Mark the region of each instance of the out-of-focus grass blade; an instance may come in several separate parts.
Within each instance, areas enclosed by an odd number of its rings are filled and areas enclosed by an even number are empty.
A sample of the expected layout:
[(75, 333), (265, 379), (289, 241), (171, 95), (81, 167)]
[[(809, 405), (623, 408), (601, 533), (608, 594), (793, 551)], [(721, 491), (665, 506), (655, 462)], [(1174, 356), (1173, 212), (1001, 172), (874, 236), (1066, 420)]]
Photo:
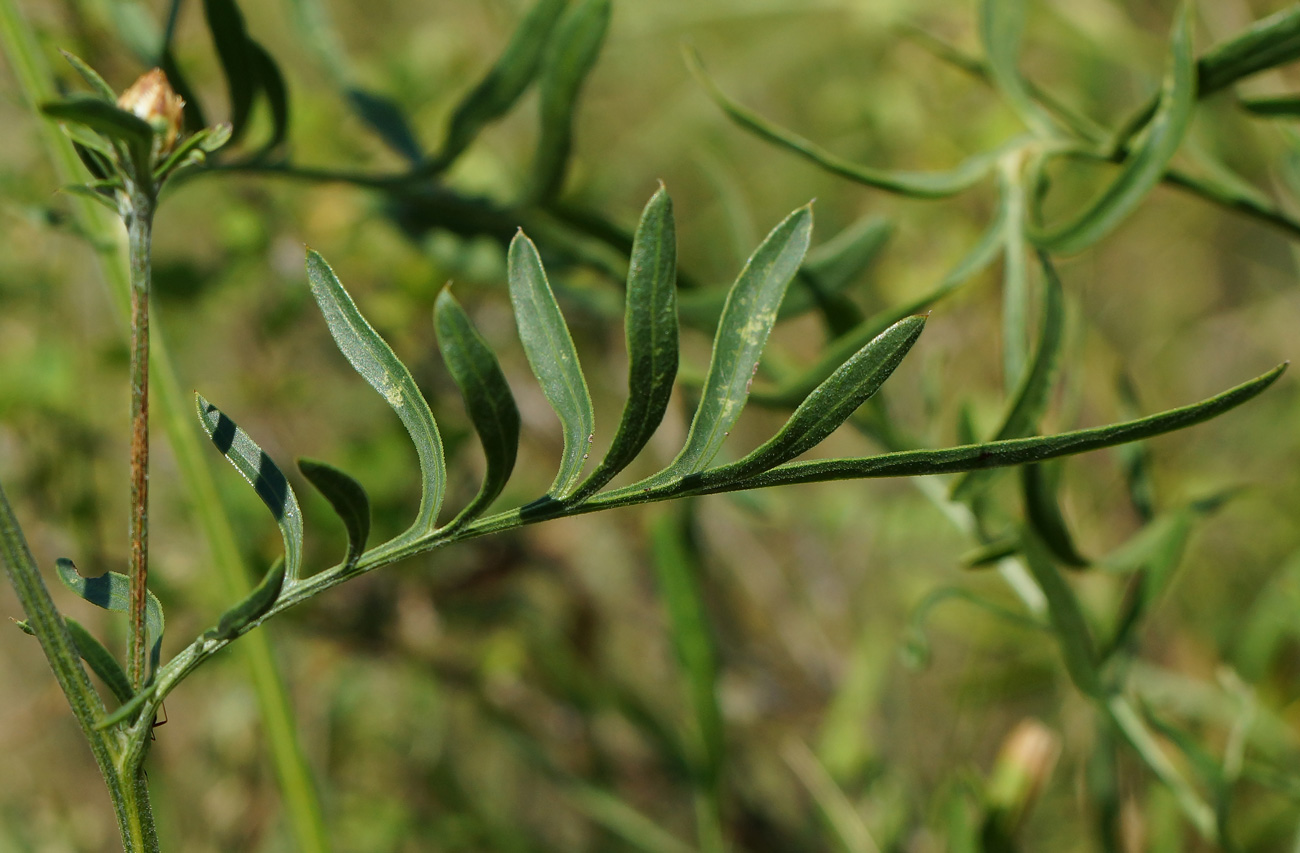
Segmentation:
[(1027, 527), (1021, 531), (1021, 549), (1031, 573), (1046, 597), (1049, 616), (1062, 651), (1067, 671), (1078, 689), (1090, 697), (1100, 697), (1102, 689), (1098, 671), (1097, 656), (1084, 614), (1078, 600), (1053, 561), (1050, 554), (1032, 530)]
[(1027, 521), (1056, 560), (1068, 566), (1079, 568), (1089, 564), (1089, 560), (1079, 553), (1061, 510), (1057, 491), (1058, 474), (1050, 465), (1036, 464), (1021, 467), (1021, 485)]
[(753, 477), (706, 490), (710, 493), (832, 480), (944, 474), (1031, 463), (1086, 452), (1146, 438), (1189, 427), (1220, 415), (1252, 399), (1274, 383), (1287, 367), (1282, 364), (1261, 376), (1200, 402), (1136, 420), (1042, 437), (1015, 439), (936, 450), (910, 450), (865, 457), (788, 463)]
[(668, 404), (678, 366), (678, 323), (676, 297), (676, 237), (671, 199), (662, 185), (644, 208), (634, 239), (626, 292), (625, 338), (628, 355), (628, 396), (617, 433), (605, 458), (574, 495), (575, 499), (594, 493), (624, 468), (638, 455), (662, 420)]
[[(127, 613), (130, 608), (130, 580), (126, 575), (114, 572), (106, 572), (101, 576), (93, 578), (82, 577), (71, 560), (60, 558), (56, 560), (56, 571), (62, 583), (79, 596), (89, 602), (109, 611)], [(156, 672), (160, 661), (161, 645), (165, 624), (163, 611), (160, 603), (152, 592), (148, 592), (146, 604), (146, 641), (150, 650), (150, 672)]]
[(651, 555), (664, 607), (667, 612), (671, 639), (687, 685), (699, 750), (696, 770), (701, 785), (707, 790), (714, 790), (719, 781), (725, 750), (724, 726), (717, 698), (718, 669), (716, 652), (700, 583), (703, 570), (698, 553), (691, 539), (689, 501), (680, 510), (660, 516), (651, 529)]
[(299, 457), (297, 463), (300, 471), (306, 478), (326, 499), (344, 524), (348, 539), (348, 546), (343, 565), (345, 569), (354, 566), (364, 551), (371, 525), (370, 505), (367, 494), (364, 489), (356, 480), (337, 468), (324, 462)]
[(594, 414), (588, 389), (569, 330), (553, 294), (535, 246), (521, 230), (511, 242), (508, 254), (508, 274), (510, 294), (522, 344), (531, 367), (552, 407), (561, 421), (564, 447), (560, 467), (547, 495), (555, 499), (565, 498), (571, 493), (583, 469), (594, 434)]
[(348, 86), (345, 92), (348, 101), (354, 113), (392, 150), (413, 165), (421, 163), (424, 157), (423, 149), (400, 106), (390, 98), (356, 86)]
[(444, 168), (456, 159), (475, 138), (484, 126), (505, 114), (515, 103), (535, 78), (550, 36), (568, 0), (537, 0), (520, 22), (507, 46), (490, 70), (461, 101), (453, 112), (442, 148), (433, 162), (435, 171)]
[(995, 85), (1011, 107), (1028, 128), (1040, 137), (1049, 138), (1056, 135), (1055, 121), (1033, 98), (1018, 69), (1018, 61), (1025, 22), (1025, 0), (980, 0), (978, 22), (980, 36), (987, 59), (987, 69)]
[(1288, 95), (1283, 96), (1252, 98), (1242, 98), (1238, 100), (1239, 106), (1244, 110), (1256, 116), (1270, 118), (1300, 118), (1300, 95)]
[(1292, 555), (1268, 581), (1259, 594), (1243, 621), (1236, 640), (1232, 656), (1233, 665), (1243, 678), (1254, 683), (1264, 678), (1288, 639), (1300, 637), (1300, 575), (1300, 553)]
[(1236, 493), (1237, 489), (1228, 489), (1159, 515), (1125, 543), (1101, 560), (1101, 566), (1109, 572), (1132, 575), (1124, 602), (1116, 619), (1113, 635), (1103, 654), (1103, 660), (1125, 647), (1143, 619), (1167, 589), (1182, 559), (1197, 523), (1217, 510)]
[(463, 309), (446, 286), (436, 299), (434, 310), (435, 329), (442, 356), (461, 393), (471, 420), (483, 446), (486, 462), (483, 482), (477, 495), (447, 527), (453, 528), (476, 517), (492, 503), (506, 485), (515, 464), (521, 429), (521, 418), (510, 388), (493, 351), (475, 329)]
[(428, 405), (407, 368), (365, 319), (324, 258), (312, 250), (308, 250), (306, 266), (312, 293), (339, 348), (352, 366), (385, 400), (401, 420), (412, 439), (419, 459), (422, 482), (422, 498), (416, 518), (401, 540), (434, 530), (445, 489), (446, 470), (442, 444), (438, 428)]
[(1300, 59), (1300, 7), (1291, 6), (1257, 22), (1230, 39), (1214, 47), (1202, 56), (1197, 67), (1197, 88), (1202, 98), (1214, 93), (1249, 75)]
[(837, 849), (846, 853), (879, 853), (879, 848), (859, 814), (844, 792), (835, 782), (813, 752), (799, 738), (791, 736), (781, 748), (782, 757), (808, 792)]
[(77, 56), (65, 50), (59, 50), (64, 58), (92, 89), (99, 98), (107, 103), (115, 105), (118, 95), (108, 83), (92, 68)]
[[(1055, 382), (1062, 347), (1064, 323), (1064, 308), (1061, 284), (1046, 256), (1040, 253), (1040, 259), (1044, 273), (1043, 306), (1039, 339), (1030, 369), (1024, 375), (1010, 408), (993, 440), (999, 441), (1021, 437), (1033, 433), (1046, 408)], [(997, 472), (971, 473), (953, 483), (951, 494), (953, 500), (967, 500), (989, 486), (997, 476)]]
[(296, 496), (283, 473), (264, 451), (232, 420), (196, 392), (195, 397), (199, 418), (205, 431), (216, 447), (254, 489), (275, 518), (284, 542), (286, 570), (291, 583), (297, 580), (301, 564), (303, 535), (302, 516)]
[(941, 172), (919, 172), (880, 170), (854, 164), (823, 149), (811, 142), (762, 118), (726, 95), (706, 73), (696, 52), (688, 47), (684, 51), (688, 66), (707, 93), (732, 121), (762, 138), (801, 156), (833, 174), (880, 189), (916, 198), (943, 198), (962, 192), (977, 183), (990, 173), (996, 164), (1000, 152), (992, 152), (971, 157), (953, 170)]
[(710, 365), (684, 448), (672, 463), (652, 480), (661, 481), (694, 473), (704, 468), (717, 453), (746, 402), (759, 360), (775, 321), (780, 303), (808, 248), (812, 225), (812, 211), (810, 204), (795, 211), (773, 229), (751, 256), (732, 287), (715, 335)]
[(285, 578), (285, 563), (283, 559), (277, 559), (257, 587), (252, 590), (247, 597), (224, 613), (220, 618), (217, 626), (205, 632), (203, 638), (211, 640), (228, 640), (237, 636), (250, 624), (266, 613), (275, 603), (282, 589)]
[(1027, 250), (1025, 189), (1021, 173), (1021, 156), (1017, 153), (1008, 155), (999, 163), (999, 184), (1002, 204), (1005, 208), (1005, 218), (1002, 230), (1003, 248), (1002, 334), (1003, 340), (1003, 374), (1004, 386), (1008, 394), (1012, 394), (1022, 381), (1029, 358), (1029, 281), (1026, 265)]
[(774, 437), (740, 460), (702, 473), (703, 482), (712, 483), (752, 476), (794, 458), (819, 444), (855, 412), (892, 374), (920, 335), (925, 323), (925, 317), (915, 316), (899, 322), (868, 343), (821, 384), (799, 405), (786, 423)]
[(239, 139), (245, 130), (257, 89), (257, 68), (249, 47), (249, 40), (242, 14), (233, 0), (204, 0), (205, 16), (227, 84), (230, 102), (230, 120), (232, 127), (232, 139)]
[(1101, 239), (1123, 221), (1161, 179), (1188, 128), (1196, 103), (1196, 76), (1192, 53), (1188, 10), (1185, 5), (1178, 15), (1172, 35), (1170, 54), (1159, 104), (1142, 140), (1130, 152), (1118, 176), (1082, 213), (1063, 225), (1033, 234), (1031, 238), (1042, 248), (1055, 253), (1073, 253), (1081, 251)]
[(542, 61), (539, 83), (540, 101), (540, 128), (533, 168), (530, 198), (535, 202), (546, 202), (554, 198), (562, 188), (572, 145), (572, 126), (579, 92), (599, 53), (607, 30), (610, 14), (610, 0), (582, 0), (561, 18)]
[(264, 145), (264, 149), (269, 150), (283, 142), (287, 135), (289, 122), (289, 98), (287, 86), (277, 63), (268, 51), (255, 41), (248, 39), (247, 49), (258, 83), (258, 87), (265, 97), (271, 114), (272, 124), (272, 134)]

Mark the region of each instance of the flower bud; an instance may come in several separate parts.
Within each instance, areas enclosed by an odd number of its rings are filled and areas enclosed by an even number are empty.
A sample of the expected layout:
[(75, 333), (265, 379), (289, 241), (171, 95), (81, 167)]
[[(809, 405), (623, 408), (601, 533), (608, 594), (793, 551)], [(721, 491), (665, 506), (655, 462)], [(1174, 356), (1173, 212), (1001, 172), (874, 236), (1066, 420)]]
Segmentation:
[(159, 135), (157, 154), (165, 155), (171, 150), (181, 130), (184, 101), (172, 88), (164, 72), (158, 67), (145, 73), (118, 98), (118, 106), (147, 121)]

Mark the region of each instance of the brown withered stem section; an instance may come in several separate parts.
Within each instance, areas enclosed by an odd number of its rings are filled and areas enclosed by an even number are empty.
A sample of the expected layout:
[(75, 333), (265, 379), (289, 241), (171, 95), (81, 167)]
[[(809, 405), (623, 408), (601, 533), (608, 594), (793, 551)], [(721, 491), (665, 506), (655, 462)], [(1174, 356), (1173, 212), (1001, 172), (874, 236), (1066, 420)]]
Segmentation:
[(137, 190), (132, 195), (132, 211), (127, 223), (129, 236), (131, 288), (131, 436), (130, 459), (130, 589), (128, 675), (133, 687), (138, 690), (144, 682), (146, 670), (146, 617), (148, 562), (148, 496), (149, 474), (148, 397), (150, 257), (152, 219), (154, 201), (150, 193)]
[[(141, 689), (147, 674), (147, 630), (149, 438), (148, 433), (149, 301), (151, 274), (151, 235), (157, 189), (151, 174), (137, 175), (128, 184), (129, 210), (124, 212), (129, 238), (131, 293), (131, 393), (130, 514), (129, 531), (131, 554), (128, 576), (130, 580), (129, 635), (127, 666), (128, 678), (135, 689)], [(184, 101), (175, 93), (161, 69), (153, 69), (142, 76), (120, 96), (118, 105), (149, 122), (157, 132), (154, 155), (159, 157), (172, 149), (180, 130)]]

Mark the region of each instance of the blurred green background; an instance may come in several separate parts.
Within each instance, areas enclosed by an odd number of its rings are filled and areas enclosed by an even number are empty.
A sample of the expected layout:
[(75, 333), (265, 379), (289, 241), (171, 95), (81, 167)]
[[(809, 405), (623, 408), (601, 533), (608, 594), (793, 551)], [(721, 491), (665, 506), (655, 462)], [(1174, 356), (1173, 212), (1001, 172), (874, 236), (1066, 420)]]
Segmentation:
[[(1098, 795), (1088, 772), (1114, 745), (1099, 741), (1093, 710), (1071, 686), (1051, 638), (953, 600), (927, 618), (928, 659), (904, 656), (913, 609), (932, 591), (954, 586), (1015, 609), (1017, 601), (997, 575), (962, 567), (972, 541), (907, 480), (808, 486), (582, 516), (455, 546), (346, 584), (269, 626), (336, 851), (636, 849), (636, 829), (610, 828), (634, 809), (684, 844), (642, 835), (643, 849), (693, 849), (696, 804), (673, 745), (692, 717), (655, 583), (649, 529), (688, 514), (721, 671), (717, 691), (726, 729), (723, 799), (728, 837), (738, 851), (835, 849), (821, 816), (832, 786), (881, 850), (952, 851), (979, 809), (999, 747), (1022, 719), (1036, 718), (1059, 739), (1061, 753), (1019, 835), (1025, 850), (1099, 850), (1106, 809), (1117, 812), (1123, 850), (1201, 850), (1162, 786), (1121, 749), (1110, 795)], [(660, 179), (674, 198), (682, 269), (700, 284), (727, 284), (766, 231), (792, 209), (816, 197), (814, 247), (866, 215), (888, 217), (895, 227), (882, 255), (847, 292), (863, 312), (904, 303), (932, 289), (981, 232), (997, 201), (991, 181), (947, 202), (904, 200), (833, 177), (732, 127), (687, 73), (679, 46), (689, 40), (723, 88), (749, 106), (854, 161), (894, 168), (944, 168), (1021, 130), (994, 92), (920, 47), (905, 23), (976, 52), (973, 5), (938, 0), (615, 2), (609, 38), (581, 99), (565, 199), (629, 228)], [(156, 230), (156, 315), (185, 385), (217, 403), (286, 467), (295, 455), (331, 460), (363, 481), (375, 506), (376, 538), (400, 532), (419, 498), (415, 458), (400, 424), (336, 351), (305, 285), (303, 245), (324, 253), (370, 320), (412, 369), (440, 422), (450, 461), (449, 505), (472, 497), (483, 460), (455, 389), (437, 354), (429, 315), (446, 280), (502, 359), (525, 420), (522, 454), (503, 507), (544, 492), (559, 454), (559, 428), (529, 373), (510, 318), (500, 242), (397, 227), (383, 196), (357, 187), (232, 173), (194, 179), (165, 199)], [(1149, 443), (1157, 496), (1168, 507), (1238, 484), (1245, 490), (1196, 526), (1174, 582), (1141, 635), (1141, 697), (1220, 759), (1235, 737), (1272, 762), (1300, 754), (1299, 394), (1288, 376), (1260, 399), (1220, 420)], [(0, 475), (42, 566), (68, 555), (91, 574), (126, 563), (126, 345), (92, 253), (74, 230), (31, 112), (8, 68), (0, 69)], [(1072, 320), (1062, 390), (1046, 426), (1063, 430), (1126, 418), (1116, 379), (1130, 376), (1144, 414), (1205, 398), (1295, 356), (1300, 305), (1294, 237), (1168, 189), (1158, 189), (1134, 217), (1096, 248), (1060, 263)], [(455, 104), (509, 40), (525, 4), (501, 0), (425, 3), (290, 0), (242, 6), (250, 32), (279, 60), (293, 99), (289, 148), (298, 164), (384, 170), (401, 164), (350, 112), (303, 19), (325, 6), (355, 81), (400, 103), (419, 139), (434, 147)], [(148, 765), (165, 850), (294, 850), (251, 687), (229, 652), (172, 693)], [(33, 639), (0, 629), (0, 851), (113, 850), (117, 834), (102, 781)], [(1175, 3), (1033, 2), (1021, 69), (1085, 114), (1112, 127), (1156, 90)], [(968, 406), (980, 436), (994, 432), (1003, 406), (997, 266), (937, 305), (921, 340), (885, 390), (890, 412), (931, 447), (959, 443), (958, 414)], [(165, 443), (158, 442), (152, 477), (152, 584), (168, 613), (165, 657), (212, 623), (224, 607)], [(142, 71), (130, 48), (165, 11), (158, 3), (21, 0), (53, 68), (72, 85), (56, 49), (71, 49), (122, 89)], [(1247, 118), (1227, 93), (1203, 103), (1179, 163), (1221, 159), (1294, 212), (1296, 140), (1287, 124)], [(606, 310), (617, 284), (588, 266), (550, 266), (597, 404), (597, 453), (609, 442), (626, 384), (621, 322)], [(1063, 503), (1082, 551), (1100, 556), (1137, 530), (1118, 453), (1100, 452), (1063, 466)], [(458, 190), (508, 202), (526, 185), (538, 109), (535, 93), (485, 132), (446, 178)], [(1275, 786), (1245, 781), (1234, 792), (1233, 834), (1243, 850), (1296, 850), (1299, 776)], [(279, 555), (279, 536), (250, 489), (212, 453), (209, 458), (253, 567)], [(213, 121), (223, 117), (225, 89), (197, 4), (180, 17), (176, 53)], [(1284, 4), (1205, 0), (1193, 6), (1201, 51)], [(319, 496), (295, 479), (307, 517), (307, 565), (331, 565), (344, 535)], [(786, 366), (813, 361), (826, 334), (812, 315), (778, 326), (769, 357)], [(1114, 618), (1124, 583), (1094, 570), (1075, 586), (1100, 623)], [(635, 473), (672, 459), (690, 412), (681, 396)], [(723, 452), (742, 454), (780, 426), (779, 414), (754, 408)], [(120, 644), (123, 624), (54, 589), (60, 607)], [(1251, 79), (1243, 92), (1281, 94), (1300, 82), (1290, 68)], [(708, 335), (684, 334), (684, 373), (707, 367)], [(846, 429), (818, 453), (862, 456), (874, 446)], [(994, 494), (1015, 510), (1014, 477)], [(21, 617), (7, 584), (0, 613)]]

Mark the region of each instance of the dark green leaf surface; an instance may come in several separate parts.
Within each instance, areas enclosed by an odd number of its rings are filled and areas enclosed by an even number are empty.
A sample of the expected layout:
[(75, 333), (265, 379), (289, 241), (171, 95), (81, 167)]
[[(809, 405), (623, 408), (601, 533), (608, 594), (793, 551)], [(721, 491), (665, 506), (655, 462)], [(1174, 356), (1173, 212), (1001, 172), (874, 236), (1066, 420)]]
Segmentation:
[[(130, 592), (130, 580), (126, 575), (114, 572), (107, 572), (96, 578), (83, 578), (71, 560), (60, 558), (56, 560), (56, 571), (63, 584), (83, 599), (104, 609), (124, 613), (129, 612)], [(148, 592), (146, 604), (146, 641), (150, 651), (150, 672), (156, 672), (160, 660), (161, 642), (165, 626), (161, 604), (152, 592)]]
[(118, 94), (95, 70), (77, 56), (65, 50), (59, 50), (64, 58), (92, 89), (98, 98), (110, 104), (116, 105)]
[(572, 126), (579, 92), (601, 49), (610, 17), (610, 0), (582, 0), (561, 18), (542, 63), (539, 85), (540, 99), (540, 126), (532, 177), (531, 199), (536, 202), (545, 202), (555, 197), (562, 188), (572, 145)]
[(415, 521), (404, 536), (416, 536), (434, 530), (445, 489), (446, 470), (440, 433), (428, 405), (407, 368), (364, 318), (325, 260), (316, 251), (308, 250), (307, 271), (312, 291), (337, 345), (349, 362), (366, 381), (379, 392), (398, 415), (411, 437), (418, 455), (422, 480), (422, 497)]
[(1024, 528), (1021, 534), (1021, 548), (1031, 573), (1046, 597), (1049, 617), (1061, 648), (1067, 671), (1078, 689), (1090, 697), (1100, 697), (1102, 691), (1095, 648), (1082, 609), (1076, 596), (1052, 560), (1047, 550), (1030, 529)]
[(233, 0), (203, 0), (205, 16), (227, 84), (230, 103), (230, 121), (232, 128), (232, 139), (239, 139), (245, 130), (257, 89), (258, 71), (250, 47), (243, 16)]
[(818, 445), (855, 412), (892, 374), (920, 335), (925, 325), (925, 317), (910, 317), (899, 322), (868, 343), (829, 377), (798, 406), (788, 421), (773, 438), (743, 458), (731, 464), (703, 472), (702, 481), (708, 484), (749, 477), (790, 460)]
[(1086, 566), (1090, 561), (1079, 553), (1062, 512), (1058, 497), (1058, 472), (1043, 464), (1035, 464), (1021, 467), (1021, 485), (1027, 522), (1055, 559), (1063, 564), (1077, 568)]
[(1196, 103), (1196, 74), (1193, 62), (1188, 14), (1185, 7), (1179, 14), (1172, 34), (1170, 55), (1158, 108), (1146, 131), (1145, 137), (1130, 151), (1118, 176), (1083, 212), (1063, 225), (1030, 235), (1039, 246), (1054, 253), (1076, 253), (1095, 243), (1120, 224), (1141, 202), (1162, 177), (1189, 126)]
[(1265, 117), (1300, 118), (1300, 95), (1288, 95), (1286, 96), (1251, 98), (1241, 98), (1238, 103), (1245, 110), (1257, 116)]
[(303, 528), (302, 515), (296, 496), (282, 471), (260, 447), (232, 420), (196, 392), (195, 397), (199, 419), (205, 431), (218, 450), (253, 488), (274, 517), (282, 535), (288, 576), (291, 582), (298, 580), (302, 557)]
[(1249, 75), (1300, 59), (1300, 7), (1292, 5), (1275, 14), (1256, 22), (1234, 37), (1214, 47), (1202, 56), (1198, 64), (1198, 88), (1201, 98), (1214, 93)]
[(943, 198), (962, 192), (982, 180), (994, 169), (1001, 150), (971, 157), (953, 170), (938, 172), (893, 171), (875, 169), (855, 164), (823, 149), (811, 142), (762, 118), (730, 98), (707, 76), (696, 53), (687, 48), (686, 57), (689, 67), (709, 95), (732, 121), (762, 138), (801, 156), (833, 174), (883, 190), (916, 198)]
[(172, 49), (169, 45), (164, 47), (159, 64), (173, 88), (184, 99), (183, 126), (187, 133), (197, 133), (208, 125), (200, 100), (177, 63)]
[(1055, 135), (1055, 121), (1033, 98), (1018, 69), (1020, 45), (1025, 23), (1025, 0), (982, 0), (979, 5), (978, 23), (980, 36), (986, 53), (989, 74), (994, 84), (1022, 121), (1038, 136), (1048, 138)]
[(710, 365), (685, 445), (674, 461), (652, 480), (659, 482), (701, 471), (715, 457), (736, 421), (749, 395), (752, 381), (787, 288), (800, 266), (808, 248), (812, 226), (812, 208), (808, 205), (796, 210), (775, 227), (746, 263), (730, 292), (715, 336)]
[(78, 653), (91, 669), (109, 688), (120, 704), (128, 702), (134, 697), (134, 692), (124, 670), (118, 661), (99, 640), (77, 621), (69, 617), (65, 617), (65, 622)]
[(436, 159), (439, 169), (453, 162), (475, 138), (484, 126), (505, 114), (514, 104), (534, 79), (550, 36), (568, 0), (537, 0), (520, 23), (502, 54), (484, 77), (460, 102), (453, 113), (442, 149)]
[(564, 447), (558, 472), (547, 494), (556, 499), (567, 497), (572, 491), (583, 469), (594, 434), (594, 411), (586, 383), (570, 333), (552, 291), (534, 244), (520, 231), (511, 242), (508, 255), (508, 274), (510, 295), (524, 351), (548, 401), (561, 421)]
[(626, 290), (625, 336), (629, 362), (628, 375), (628, 396), (617, 433), (605, 458), (574, 496), (592, 494), (607, 483), (639, 454), (662, 420), (667, 408), (678, 366), (678, 324), (676, 300), (676, 235), (671, 200), (662, 185), (644, 208), (634, 239)]
[(362, 486), (354, 479), (336, 467), (323, 462), (300, 457), (297, 461), (299, 469), (307, 479), (328, 501), (343, 523), (348, 537), (348, 547), (343, 564), (345, 568), (353, 567), (364, 551), (371, 525), (370, 505), (367, 494)]
[(263, 147), (268, 150), (282, 143), (287, 135), (289, 123), (289, 98), (287, 86), (278, 65), (269, 52), (253, 39), (247, 41), (247, 51), (253, 65), (259, 89), (265, 97), (270, 111), (272, 123), (272, 134)]
[(62, 100), (40, 104), (40, 109), (46, 115), (58, 121), (75, 122), (113, 139), (121, 141), (131, 153), (133, 163), (137, 171), (147, 167), (153, 142), (154, 131), (147, 121), (91, 95), (74, 95)]
[[(1002, 424), (994, 438), (996, 442), (1032, 434), (1048, 405), (1057, 374), (1062, 350), (1064, 326), (1064, 308), (1061, 284), (1046, 256), (1040, 253), (1040, 260), (1044, 273), (1043, 306), (1039, 337), (1033, 361), (1024, 376)], [(954, 483), (951, 493), (953, 500), (968, 500), (989, 486), (1000, 472), (986, 471), (969, 474)]]
[(724, 727), (717, 696), (718, 671), (716, 650), (701, 589), (702, 567), (698, 552), (690, 538), (689, 501), (681, 511), (664, 514), (651, 528), (651, 555), (662, 602), (668, 616), (671, 640), (685, 679), (699, 741), (696, 771), (705, 787), (717, 783), (725, 750)]
[(220, 618), (217, 626), (205, 632), (204, 637), (210, 640), (229, 640), (239, 635), (250, 624), (262, 616), (273, 606), (279, 595), (284, 583), (286, 573), (284, 559), (278, 559), (272, 566), (257, 587), (253, 589), (247, 597), (224, 613)]
[(419, 164), (424, 158), (423, 148), (398, 104), (390, 98), (355, 86), (347, 87), (345, 94), (354, 113), (392, 150), (413, 165)]
[(1189, 427), (1215, 417), (1252, 399), (1272, 384), (1286, 369), (1285, 363), (1267, 373), (1199, 403), (1131, 421), (1043, 437), (1023, 438), (943, 449), (902, 451), (869, 457), (788, 463), (754, 477), (706, 490), (711, 492), (730, 491), (833, 480), (943, 474), (1019, 465), (1086, 452), (1138, 440)]
[(464, 399), (468, 413), (483, 446), (486, 462), (483, 482), (477, 495), (447, 527), (453, 528), (478, 516), (498, 497), (511, 475), (515, 464), (521, 429), (521, 418), (509, 385), (493, 351), (476, 330), (460, 305), (446, 286), (435, 301), (434, 320), (438, 343), (443, 358)]

